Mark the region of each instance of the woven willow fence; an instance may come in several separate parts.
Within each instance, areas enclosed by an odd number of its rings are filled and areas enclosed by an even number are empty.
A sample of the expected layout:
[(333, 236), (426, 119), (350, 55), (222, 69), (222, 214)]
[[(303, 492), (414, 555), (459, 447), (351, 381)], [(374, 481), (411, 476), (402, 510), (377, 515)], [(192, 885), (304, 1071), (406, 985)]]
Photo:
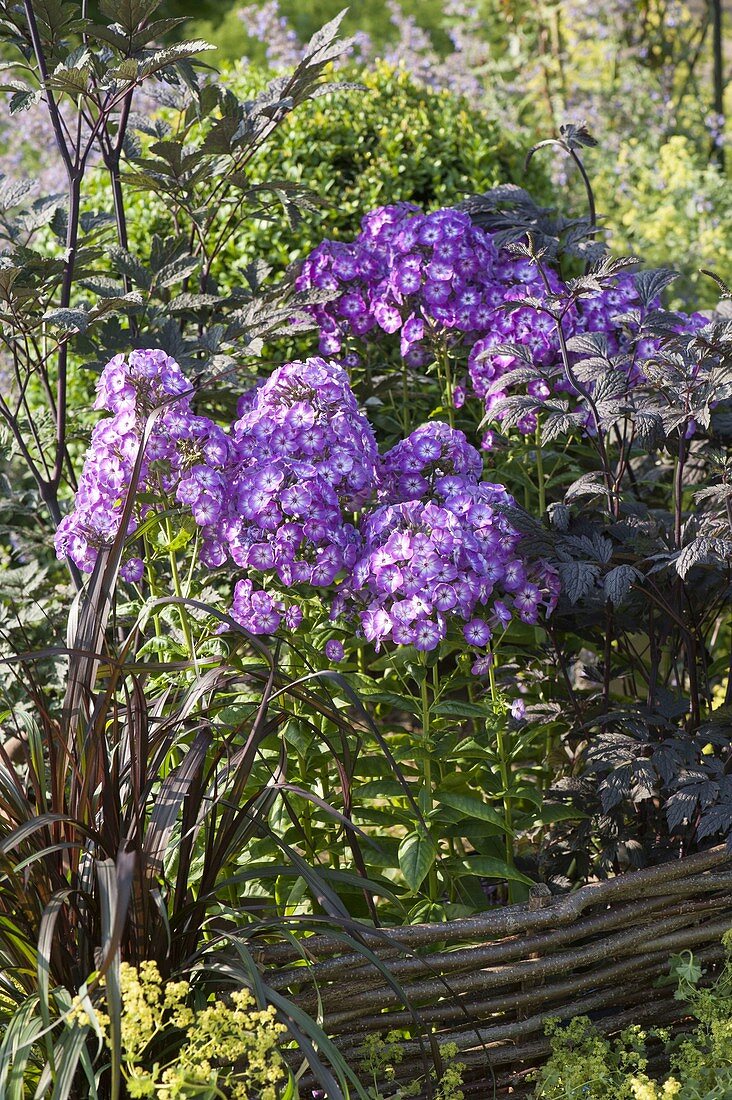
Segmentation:
[(363, 932), (363, 944), (389, 971), (391, 983), (376, 963), (346, 949), (342, 940), (323, 934), (302, 941), (303, 959), (298, 960), (286, 944), (265, 949), (262, 957), (268, 983), (320, 1018), (344, 1056), (356, 1065), (366, 1034), (402, 1029), (408, 1034), (396, 1078), (404, 1083), (423, 1077), (438, 1058), (441, 1043), (456, 1042), (465, 1067), (465, 1096), (485, 1098), (529, 1095), (527, 1076), (546, 1056), (545, 1021), (553, 1017), (568, 1019), (587, 1013), (603, 1033), (613, 1033), (630, 1024), (672, 1024), (682, 1018), (685, 1006), (673, 998), (673, 986), (653, 987), (657, 979), (667, 975), (670, 955), (690, 948), (707, 967), (722, 957), (720, 938), (732, 925), (732, 859), (722, 847), (671, 863), (637, 871), (559, 897), (537, 896), (528, 903), (446, 923)]

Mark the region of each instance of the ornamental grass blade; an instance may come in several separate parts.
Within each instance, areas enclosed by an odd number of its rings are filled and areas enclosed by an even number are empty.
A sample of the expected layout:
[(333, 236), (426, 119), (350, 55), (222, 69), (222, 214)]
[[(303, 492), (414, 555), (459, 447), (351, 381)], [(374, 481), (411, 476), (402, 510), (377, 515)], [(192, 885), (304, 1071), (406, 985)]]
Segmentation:
[[(37, 956), (34, 933), (35, 929), (29, 927), (26, 919), (20, 914), (14, 919), (0, 913), (0, 934), (2, 938), (2, 962), (7, 971), (12, 971), (13, 979), (19, 983), (12, 991), (17, 994), (18, 990), (23, 988), (20, 975), (28, 976), (37, 964)], [(18, 910), (18, 894), (11, 890), (3, 890), (3, 903), (8, 910)], [(4, 973), (3, 978), (8, 976)]]
[(209, 897), (213, 895), (219, 876), (228, 859), (234, 852), (243, 850), (252, 835), (267, 828), (267, 817), (272, 806), (277, 797), (276, 785), (261, 789), (231, 816), (227, 814), (226, 836), (220, 837), (221, 828), (211, 830), (197, 901), (197, 905), (205, 905)]
[[(238, 872), (222, 880), (218, 884), (221, 889), (244, 884), (264, 879), (283, 878), (299, 876), (299, 871), (294, 868), (286, 867), (277, 864), (261, 862), (248, 865), (245, 871)], [(401, 909), (406, 913), (400, 898), (384, 885), (346, 871), (323, 867), (318, 870), (324, 878), (360, 890), (368, 889), (374, 895), (387, 899), (397, 909)]]
[[(271, 804), (274, 784), (265, 792), (260, 792), (241, 807), (245, 790), (251, 776), (251, 769), (259, 744), (282, 720), (278, 717), (271, 723), (266, 720), (274, 683), (276, 664), (273, 660), (251, 730), (243, 747), (234, 757), (231, 764), (214, 777), (209, 800), (210, 806), (216, 802), (215, 787), (226, 782), (230, 773), (234, 778), (226, 798), (215, 835), (215, 842), (207, 853), (207, 865), (213, 873), (207, 877), (212, 887), (215, 878), (236, 846), (240, 846), (247, 830), (247, 818), (251, 819), (250, 808), (259, 803), (259, 817), (267, 813)], [(284, 760), (281, 755), (279, 770), (284, 773)], [(242, 834), (242, 824), (245, 828)]]
[(102, 957), (98, 968), (100, 976), (105, 976), (113, 960), (119, 953), (124, 931), (128, 918), (137, 858), (134, 851), (123, 848), (118, 853), (116, 861), (108, 860), (96, 860), (96, 868), (100, 891), (102, 926)]
[(50, 977), (56, 925), (62, 909), (75, 891), (70, 887), (56, 892), (50, 899), (44, 910), (39, 927), (37, 954), (37, 968), (39, 1007), (44, 1028), (44, 1037), (47, 1053), (49, 1073), (55, 1074), (55, 1061), (54, 1044), (51, 1032)]
[(192, 784), (203, 768), (212, 740), (212, 733), (208, 730), (200, 730), (180, 765), (166, 777), (156, 798), (143, 843), (144, 872), (147, 877), (156, 875), (162, 870), (164, 854), (185, 798)]
[(121, 1027), (122, 1005), (119, 974), (120, 958), (117, 930), (120, 926), (119, 913), (121, 908), (118, 887), (117, 872), (113, 860), (96, 860), (96, 871), (99, 890), (103, 961), (99, 972), (105, 976), (105, 996), (109, 1018), (110, 1088), (112, 1100), (118, 1100), (120, 1092), (121, 1072)]
[(123, 781), (130, 781), (130, 809), (136, 820), (141, 813), (143, 804), (143, 790), (146, 784), (149, 747), (150, 716), (148, 704), (142, 684), (137, 677), (133, 677), (131, 693), (126, 690), (128, 718), (125, 728), (125, 737), (122, 747), (126, 756), (118, 762), (117, 788), (121, 788)]
[(296, 784), (286, 783), (277, 784), (276, 789), (281, 792), (285, 791), (293, 793), (323, 810), (348, 829), (352, 830), (366, 839), (370, 839), (367, 833), (329, 803), (313, 792), (305, 789)]
[(93, 1063), (90, 1054), (88, 1044), (85, 1043), (80, 1054), (80, 1062), (86, 1078), (87, 1084), (88, 1092), (84, 1094), (84, 1100), (100, 1100), (98, 1090), (98, 1076), (95, 1072)]
[(337, 894), (326, 885), (317, 871), (308, 864), (286, 841), (270, 832), (277, 845), (287, 856), (288, 860), (300, 874), (307, 884), (314, 898), (331, 919), (344, 920), (351, 923), (348, 913)]
[(346, 1086), (350, 1084), (355, 1089), (357, 1096), (363, 1100), (369, 1100), (368, 1094), (364, 1090), (354, 1072), (340, 1053), (337, 1047), (311, 1017), (287, 998), (273, 990), (268, 989), (267, 994), (268, 999), (278, 1010), (305, 1062), (330, 1100), (345, 1100), (343, 1092), (330, 1071), (317, 1054), (316, 1050), (322, 1050), (329, 1062)]
[(13, 830), (0, 846), (0, 854), (6, 855), (37, 832), (56, 823), (64, 823), (72, 825), (79, 833), (98, 844), (101, 842), (101, 838), (95, 830), (86, 827), (68, 814), (52, 813), (46, 813), (25, 822), (20, 826)]
[(0, 1047), (0, 1095), (6, 1100), (27, 1100), (27, 1091), (25, 1085), (27, 1066), (32, 1052), (39, 1042), (43, 1026), (42, 1022), (37, 1013), (38, 997), (30, 997), (9, 1020)]
[(53, 844), (34, 852), (29, 856), (14, 865), (13, 870), (14, 874), (18, 874), (38, 861), (44, 860), (46, 856), (51, 855), (55, 853), (83, 849), (83, 844), (79, 841), (66, 841)]
[[(76, 1080), (80, 1062), (87, 1041), (88, 1029), (75, 1026), (66, 1029), (60, 1040), (56, 1043), (56, 1075), (51, 1100), (69, 1100)], [(41, 1097), (43, 1092), (37, 1091), (36, 1096)], [(39, 1082), (39, 1091), (41, 1086)]]

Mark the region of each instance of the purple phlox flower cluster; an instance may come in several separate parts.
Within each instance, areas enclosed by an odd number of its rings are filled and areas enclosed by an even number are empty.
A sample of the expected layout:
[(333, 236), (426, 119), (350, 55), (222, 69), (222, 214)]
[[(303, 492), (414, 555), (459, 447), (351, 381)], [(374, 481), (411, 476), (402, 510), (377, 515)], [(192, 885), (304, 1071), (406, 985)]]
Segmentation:
[[(484, 401), (487, 415), (507, 396), (508, 389), (499, 387), (500, 379), (520, 365), (520, 358), (510, 350), (512, 346), (522, 349), (535, 367), (543, 368), (542, 377), (527, 383), (526, 394), (536, 400), (536, 409), (526, 413), (517, 425), (524, 434), (534, 433), (542, 403), (554, 394), (577, 393), (563, 372), (557, 323), (551, 313), (520, 303), (515, 310), (505, 308), (497, 312), (493, 329), (474, 344), (469, 354), (468, 366), (473, 392)], [(631, 276), (619, 276), (609, 287), (579, 299), (574, 306), (565, 311), (561, 323), (565, 340), (581, 333), (600, 333), (606, 336), (609, 354), (618, 354), (628, 343), (619, 319), (639, 303), (635, 281)], [(525, 259), (520, 268), (521, 280), (508, 288), (504, 302), (527, 297), (547, 299), (546, 289), (540, 272)], [(560, 297), (569, 291), (553, 271), (545, 270), (551, 294)]]
[(348, 334), (359, 336), (400, 333), (400, 350), (405, 361), (419, 367), (434, 358), (427, 340), (431, 333), (447, 333), (456, 338), (465, 333), (482, 333), (497, 302), (493, 300), (492, 273), (498, 255), (490, 236), (475, 226), (464, 212), (447, 208), (423, 215), (413, 204), (403, 203), (380, 208), (363, 217), (361, 234), (350, 244), (325, 241), (305, 260), (297, 283), (300, 289), (315, 287), (333, 292), (334, 299), (312, 309), (320, 329), (321, 349), (324, 353), (339, 353)]
[(479, 452), (468, 443), (463, 433), (440, 421), (432, 421), (419, 427), (385, 454), (380, 463), (378, 479), (378, 498), (380, 502), (394, 504), (425, 498), (446, 497), (466, 480), (476, 483), (482, 474), (483, 463)]
[[(372, 431), (356, 403), (345, 370), (321, 358), (283, 365), (256, 391), (253, 402), (234, 427), (235, 462), (226, 475), (229, 491), (227, 513), (214, 532), (206, 532), (209, 547), (217, 538), (222, 561), (229, 554), (241, 568), (271, 576), (288, 589), (306, 585), (327, 590), (333, 619), (356, 612), (361, 632), (378, 647), (385, 638), (425, 650), (434, 648), (446, 636), (449, 620), (458, 617), (470, 645), (486, 648), (496, 623), (507, 623), (515, 612), (527, 622), (536, 622), (541, 607), (550, 605), (552, 596), (546, 583), (528, 577), (518, 553), (519, 537), (498, 507), (511, 501), (504, 488), (480, 482), (483, 460), (461, 433), (438, 421), (421, 426), (378, 461)], [(237, 586), (232, 615), (254, 633), (267, 633), (284, 623), (289, 610), (280, 597), (257, 589), (249, 582)], [(367, 503), (376, 485), (377, 507), (364, 513), (359, 530), (347, 515)], [(330, 642), (326, 656), (339, 661), (340, 648)]]
[[(492, 235), (473, 225), (466, 212), (447, 208), (423, 215), (413, 204), (403, 203), (376, 209), (364, 217), (360, 234), (352, 243), (325, 241), (304, 261), (297, 286), (327, 290), (334, 297), (312, 309), (319, 328), (321, 352), (330, 354), (339, 353), (349, 336), (372, 339), (398, 333), (400, 354), (408, 364), (419, 368), (433, 360), (438, 340), (448, 344), (453, 352), (461, 344), (469, 350), (468, 367), (473, 392), (484, 400), (495, 379), (513, 367), (515, 360), (499, 350), (508, 342), (525, 344), (537, 363), (555, 363), (560, 345), (552, 318), (521, 300), (528, 298), (541, 299), (560, 292), (563, 285), (552, 270), (543, 277), (532, 263), (495, 246)], [(551, 389), (540, 382), (535, 395), (539, 402), (547, 397)], [(464, 397), (464, 388), (457, 387), (458, 404)], [(533, 432), (535, 420), (520, 427)], [(501, 393), (494, 395), (488, 405), (501, 399)]]
[[(664, 312), (669, 331), (692, 335), (707, 323), (707, 319), (700, 313), (689, 314), (673, 311), (663, 311), (661, 299), (656, 297), (646, 306), (641, 305), (635, 275), (620, 275), (600, 292), (581, 298), (577, 304), (577, 314), (566, 327), (566, 335), (585, 333), (603, 335), (609, 358), (623, 356), (622, 366), (628, 386), (632, 388), (647, 381), (644, 366), (658, 354), (662, 342), (656, 337), (643, 336), (643, 326), (649, 315)], [(562, 378), (555, 386), (555, 390), (564, 390), (577, 396), (572, 386)], [(577, 357), (569, 356), (573, 366)]]
[[(554, 270), (497, 246), (491, 234), (473, 225), (465, 212), (448, 208), (424, 214), (408, 202), (375, 209), (364, 217), (359, 235), (350, 243), (325, 241), (304, 261), (298, 282), (301, 289), (316, 287), (333, 295), (327, 302), (312, 307), (323, 353), (341, 353), (348, 340), (382, 340), (398, 336), (400, 357), (409, 365), (421, 368), (447, 349), (453, 357), (466, 354), (466, 382), (455, 387), (454, 400), (459, 407), (470, 392), (482, 401), (488, 418), (501, 422), (501, 402), (518, 387), (512, 378), (502, 387), (501, 380), (527, 360), (541, 375), (521, 385), (530, 401), (516, 427), (526, 435), (535, 432), (543, 403), (554, 396), (572, 396), (582, 408), (582, 399), (565, 372), (555, 316), (563, 300), (561, 328), (565, 339), (584, 333), (604, 334), (610, 357), (633, 351), (630, 366), (622, 364), (631, 386), (644, 379), (643, 364), (658, 348), (653, 341), (636, 340), (644, 316), (633, 275), (618, 275), (599, 290), (570, 302), (570, 289)], [(680, 316), (681, 329), (697, 322)], [(490, 448), (493, 435), (489, 430), (482, 445)], [(660, 309), (660, 302), (652, 302), (649, 309)]]
[(303, 615), (301, 608), (296, 604), (287, 605), (279, 595), (255, 587), (251, 580), (243, 579), (236, 583), (230, 612), (232, 617), (253, 634), (274, 634), (283, 625), (289, 630), (296, 630), (302, 621)]
[[(362, 338), (377, 326), (372, 303), (374, 291), (388, 276), (388, 244), (390, 237), (403, 219), (418, 212), (418, 208), (408, 202), (374, 210), (362, 220), (363, 232), (352, 242), (322, 241), (304, 261), (295, 286), (301, 290), (313, 288), (333, 294), (332, 301), (310, 307), (312, 314), (318, 325), (320, 349), (324, 355), (340, 354), (345, 338), (352, 333)], [(400, 320), (390, 331), (395, 331), (401, 324)]]
[[(572, 333), (590, 333), (603, 335), (611, 363), (617, 355), (617, 368), (623, 371), (626, 386), (631, 389), (647, 382), (646, 367), (658, 355), (662, 342), (659, 338), (644, 335), (644, 325), (649, 316), (664, 314), (668, 331), (691, 336), (706, 324), (707, 320), (702, 314), (664, 311), (660, 298), (656, 297), (645, 306), (640, 302), (636, 278), (630, 275), (617, 277), (599, 293), (579, 300), (577, 317), (572, 327)], [(578, 409), (583, 415), (586, 429), (590, 434), (594, 431), (587, 402), (578, 401)], [(577, 393), (573, 386), (562, 378), (555, 386), (555, 390), (564, 390), (577, 397)], [(592, 392), (594, 383), (588, 382), (588, 387)], [(573, 366), (576, 356), (569, 356)]]
[[(55, 540), (58, 555), (69, 555), (84, 571), (90, 571), (100, 549), (110, 544), (117, 533), (150, 412), (158, 410), (141, 461), (139, 486), (168, 506), (175, 499), (188, 510), (201, 529), (201, 561), (212, 568), (231, 560), (248, 574), (235, 585), (231, 616), (256, 635), (297, 629), (304, 615), (299, 602), (317, 588), (331, 604), (331, 619), (357, 616), (360, 632), (378, 647), (386, 639), (425, 651), (435, 648), (447, 634), (450, 622), (457, 620), (470, 647), (485, 651), (496, 627), (505, 627), (514, 615), (531, 624), (543, 608), (550, 614), (557, 597), (556, 577), (547, 568), (528, 569), (520, 557), (520, 538), (502, 508), (512, 502), (504, 487), (481, 482), (482, 459), (461, 433), (438, 421), (421, 426), (379, 460), (372, 429), (358, 407), (343, 367), (319, 358), (285, 364), (249, 396), (230, 434), (191, 409), (192, 390), (176, 362), (161, 351), (139, 351), (112, 359), (99, 379), (97, 405), (113, 414), (95, 427), (73, 512), (61, 523)], [(155, 506), (148, 496), (133, 509), (127, 534), (131, 534)], [(143, 574), (141, 559), (125, 562), (125, 578), (135, 581)], [(342, 643), (331, 639), (325, 653), (331, 662), (343, 659)]]
[[(118, 532), (147, 421), (153, 409), (163, 406), (154, 421), (141, 463), (137, 491), (152, 490), (190, 506), (197, 523), (214, 523), (223, 505), (225, 485), (221, 472), (230, 458), (230, 442), (223, 430), (206, 417), (196, 416), (191, 407), (192, 388), (176, 362), (163, 351), (143, 350), (113, 357), (98, 380), (95, 407), (113, 413), (94, 427), (72, 512), (63, 519), (54, 537), (58, 558), (69, 557), (84, 572), (91, 572), (100, 550), (111, 545)], [(128, 557), (121, 569), (124, 578), (134, 582), (142, 576), (143, 566), (140, 558)], [(126, 534), (131, 535), (152, 507), (144, 504), (133, 509)]]
[[(468, 375), (472, 392), (483, 401), (486, 413), (490, 416), (494, 408), (509, 392), (496, 386), (500, 379), (519, 365), (519, 358), (509, 350), (512, 345), (522, 349), (536, 367), (544, 368), (544, 377), (531, 382), (527, 386), (528, 395), (536, 399), (537, 410), (557, 387), (556, 370), (560, 353), (560, 344), (555, 322), (551, 314), (524, 299), (549, 303), (548, 295), (559, 296), (564, 288), (556, 273), (549, 269), (544, 273), (549, 285), (548, 289), (537, 267), (527, 259), (502, 252), (496, 268), (493, 295), (494, 306), (484, 332), (468, 351)], [(529, 410), (518, 423), (519, 430), (525, 434), (533, 434), (537, 423), (536, 412)]]
[[(234, 456), (223, 477), (226, 483), (225, 507), (214, 525), (205, 527), (202, 554), (205, 564), (218, 567), (230, 557), (241, 568), (274, 577), (287, 588), (304, 585), (327, 589), (353, 566), (362, 542), (350, 514), (364, 506), (374, 492), (378, 454), (372, 428), (359, 409), (345, 370), (338, 365), (318, 358), (284, 364), (250, 395), (232, 433)], [(262, 624), (286, 613), (286, 608), (273, 605), (264, 613), (248, 589), (242, 589), (234, 604), (233, 617), (257, 634), (263, 632)]]
[(133, 411), (140, 422), (155, 408), (171, 398), (191, 392), (191, 386), (176, 361), (160, 350), (132, 351), (127, 358), (121, 354), (114, 357), (105, 367), (97, 383), (97, 394), (93, 408), (114, 413)]
[(496, 627), (504, 628), (516, 613), (524, 622), (537, 623), (541, 607), (551, 612), (558, 596), (556, 577), (545, 569), (531, 576), (519, 553), (520, 537), (501, 508), (513, 501), (502, 486), (479, 481), (483, 462), (461, 433), (437, 422), (420, 427), (383, 457), (379, 483), (379, 505), (366, 515), (362, 526), (363, 550), (333, 603), (333, 616), (356, 613), (361, 633), (378, 648), (386, 640), (426, 651), (435, 649), (447, 635), (450, 621), (459, 621), (467, 644), (480, 650), (488, 646)]
[(263, 573), (274, 573), (286, 587), (302, 584), (324, 587), (331, 586), (338, 574), (354, 564), (360, 544), (358, 533), (353, 524), (345, 520), (338, 498), (331, 485), (311, 465), (301, 462), (264, 456), (238, 467), (227, 476), (227, 507), (215, 530), (206, 532), (209, 564), (222, 564), (228, 555), (242, 568)]
[[(662, 310), (661, 300), (657, 296), (645, 307), (641, 305), (635, 275), (619, 275), (600, 291), (578, 299), (576, 315), (571, 315), (569, 323), (564, 322), (565, 335), (600, 334), (604, 336), (609, 358), (620, 355), (628, 357), (622, 366), (628, 386), (634, 387), (646, 381), (644, 365), (657, 354), (660, 346), (659, 339), (642, 338), (642, 326), (648, 314)], [(701, 314), (674, 313), (667, 313), (672, 329), (680, 333), (695, 332), (707, 322)], [(555, 390), (577, 393), (563, 377), (555, 385)], [(574, 363), (574, 355), (569, 358)]]
[(334, 613), (356, 611), (361, 632), (378, 649), (387, 639), (398, 645), (413, 645), (418, 651), (434, 650), (446, 636), (451, 621), (461, 621), (464, 639), (477, 650), (488, 646), (495, 629), (510, 622), (514, 611), (526, 622), (537, 622), (542, 605), (549, 603), (543, 590), (530, 579), (517, 551), (518, 535), (494, 506), (505, 501), (506, 493), (500, 488), (476, 483), (448, 497), (443, 504), (415, 501), (377, 507), (367, 518), (363, 526), (364, 550), (334, 604)]
[(238, 460), (246, 462), (260, 456), (264, 448), (270, 456), (307, 463), (332, 487), (343, 507), (352, 511), (361, 509), (371, 495), (376, 475), (377, 449), (372, 427), (359, 409), (346, 372), (338, 365), (319, 358), (311, 358), (303, 362), (297, 361), (280, 366), (254, 394), (252, 405), (233, 426)]

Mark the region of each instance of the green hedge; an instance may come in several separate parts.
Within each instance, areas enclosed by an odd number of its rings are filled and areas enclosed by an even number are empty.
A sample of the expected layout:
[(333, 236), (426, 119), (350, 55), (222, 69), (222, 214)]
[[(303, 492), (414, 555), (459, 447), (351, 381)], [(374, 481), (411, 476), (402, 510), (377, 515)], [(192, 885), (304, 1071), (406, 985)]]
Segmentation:
[[(290, 226), (284, 215), (273, 220), (253, 219), (245, 213), (236, 225), (213, 273), (225, 286), (253, 260), (263, 260), (280, 273), (290, 262), (303, 257), (324, 238), (349, 239), (357, 234), (362, 215), (380, 204), (410, 200), (429, 210), (459, 201), (467, 194), (483, 191), (502, 181), (528, 185), (540, 199), (549, 195), (548, 179), (537, 165), (524, 174), (525, 149), (519, 149), (491, 118), (451, 92), (429, 90), (417, 84), (406, 71), (380, 63), (374, 71), (357, 74), (363, 89), (334, 92), (299, 109), (279, 130), (248, 169), (253, 183), (276, 179), (305, 185), (317, 195), (320, 205), (316, 211), (308, 211), (298, 225)], [(146, 247), (151, 232), (167, 232), (168, 213), (142, 192), (128, 211), (132, 249)], [(265, 74), (239, 65), (222, 74), (223, 81), (242, 97), (251, 97), (264, 86)], [(112, 207), (102, 175), (92, 200), (102, 209)]]

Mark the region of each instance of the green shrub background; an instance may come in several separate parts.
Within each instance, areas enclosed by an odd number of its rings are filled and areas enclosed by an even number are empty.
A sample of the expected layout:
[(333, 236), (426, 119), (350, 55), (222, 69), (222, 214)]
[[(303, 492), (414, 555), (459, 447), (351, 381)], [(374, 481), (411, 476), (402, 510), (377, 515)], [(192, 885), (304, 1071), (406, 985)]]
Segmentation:
[[(504, 132), (497, 122), (453, 93), (428, 89), (416, 83), (407, 71), (380, 62), (374, 70), (352, 74), (363, 86), (357, 90), (340, 90), (299, 108), (264, 147), (248, 169), (253, 184), (277, 179), (306, 186), (317, 196), (317, 207), (292, 226), (283, 214), (267, 219), (239, 220), (212, 274), (226, 287), (255, 259), (271, 264), (275, 276), (326, 238), (347, 240), (357, 235), (362, 216), (378, 205), (410, 200), (427, 210), (450, 204), (500, 183), (514, 182), (530, 188), (539, 199), (550, 200), (548, 176), (538, 162), (524, 171), (526, 149)], [(148, 248), (148, 237), (168, 224), (168, 212), (146, 193), (139, 192), (128, 212), (132, 250)], [(222, 72), (222, 80), (243, 98), (261, 91), (266, 79), (263, 72), (237, 64)], [(101, 172), (91, 202), (101, 209), (111, 209), (111, 195)]]

